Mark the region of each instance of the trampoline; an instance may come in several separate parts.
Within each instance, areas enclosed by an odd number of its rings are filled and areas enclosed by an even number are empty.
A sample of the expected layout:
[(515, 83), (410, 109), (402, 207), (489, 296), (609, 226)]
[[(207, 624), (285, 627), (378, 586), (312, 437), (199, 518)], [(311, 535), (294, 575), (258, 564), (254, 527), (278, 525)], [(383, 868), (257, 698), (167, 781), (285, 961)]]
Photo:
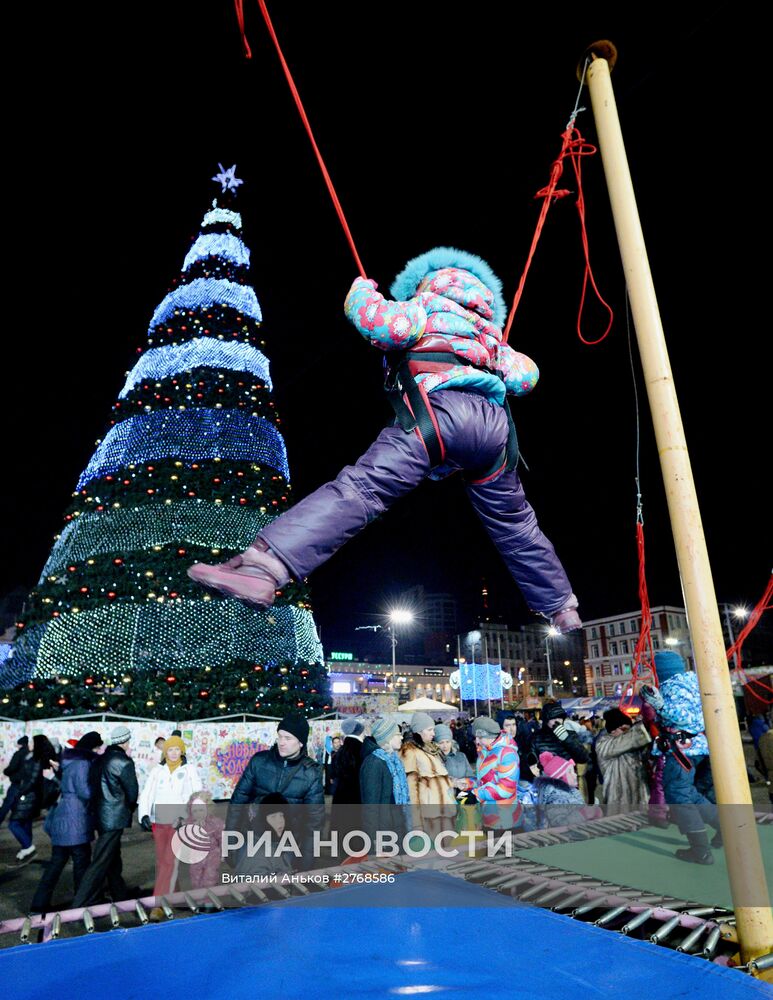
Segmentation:
[(595, 998), (614, 997), (650, 982), (660, 997), (691, 1000), (719, 994), (726, 1000), (771, 997), (770, 987), (739, 972), (570, 920), (551, 912), (522, 905), (510, 898), (437, 871), (411, 871), (398, 876), (393, 884), (352, 886), (268, 905), (50, 943), (42, 947), (17, 946), (0, 954), (0, 973), (30, 1000), (79, 1000), (97, 987), (114, 1000), (144, 1000), (150, 994), (207, 997), (239, 995), (250, 989), (288, 1000), (345, 995), (368, 998), (428, 995), (478, 998), (506, 990), (509, 997), (561, 1000), (578, 989)]

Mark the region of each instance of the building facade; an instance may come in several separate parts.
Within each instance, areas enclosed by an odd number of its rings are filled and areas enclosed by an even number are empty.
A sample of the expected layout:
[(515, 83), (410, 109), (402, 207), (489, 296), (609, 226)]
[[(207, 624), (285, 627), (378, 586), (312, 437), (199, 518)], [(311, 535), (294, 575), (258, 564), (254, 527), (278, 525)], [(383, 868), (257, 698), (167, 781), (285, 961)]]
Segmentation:
[[(626, 693), (626, 684), (630, 684), (633, 675), (634, 655), (641, 625), (641, 610), (592, 620), (585, 623), (583, 629), (585, 649), (585, 679), (588, 697), (615, 697)], [(685, 608), (670, 606), (659, 606), (651, 609), (652, 617), (652, 643), (654, 651), (671, 648), (682, 654), (690, 670), (695, 668)]]

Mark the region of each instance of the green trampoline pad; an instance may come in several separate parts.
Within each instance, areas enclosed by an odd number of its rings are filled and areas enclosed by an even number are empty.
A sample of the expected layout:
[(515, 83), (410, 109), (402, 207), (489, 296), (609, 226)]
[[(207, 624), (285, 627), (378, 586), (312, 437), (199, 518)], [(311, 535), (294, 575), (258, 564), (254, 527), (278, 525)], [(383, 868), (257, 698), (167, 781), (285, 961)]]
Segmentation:
[[(696, 865), (678, 860), (674, 855), (675, 849), (688, 846), (686, 840), (674, 825), (668, 829), (646, 827), (631, 833), (593, 838), (585, 841), (517, 851), (518, 856), (562, 869), (651, 893), (667, 895), (690, 902), (732, 908), (732, 903), (724, 851), (718, 848), (713, 851), (715, 862), (713, 866)], [(769, 891), (773, 887), (773, 825), (759, 825), (758, 829)], [(743, 900), (743, 906), (770, 906), (770, 900), (762, 889), (753, 900)]]

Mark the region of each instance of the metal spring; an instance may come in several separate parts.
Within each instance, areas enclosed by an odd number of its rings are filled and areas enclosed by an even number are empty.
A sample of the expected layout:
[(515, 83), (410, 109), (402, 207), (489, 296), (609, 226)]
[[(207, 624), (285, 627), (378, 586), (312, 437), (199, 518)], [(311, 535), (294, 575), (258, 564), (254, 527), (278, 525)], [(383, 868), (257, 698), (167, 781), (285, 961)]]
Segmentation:
[(185, 892), (184, 891), (183, 896), (186, 904), (191, 911), (195, 914), (199, 912), (199, 908), (196, 902), (189, 893)]
[(56, 940), (59, 936), (61, 931), (61, 913), (56, 913), (53, 920), (52, 925), (50, 938)]
[(24, 921), (22, 927), (20, 934), (20, 943), (25, 944), (30, 944), (31, 920), (28, 916)]
[(209, 899), (213, 904), (218, 911), (223, 911), (224, 907), (215, 893), (211, 889), (207, 889), (206, 894)]
[(691, 953), (704, 933), (707, 925), (705, 923), (694, 929), (681, 941), (676, 950), (683, 953)]
[(600, 927), (605, 927), (617, 918), (628, 911), (628, 905), (620, 905), (611, 909), (606, 912), (594, 922), (594, 925)]
[(702, 954), (704, 958), (711, 960), (713, 959), (720, 941), (722, 928), (719, 926), (715, 926), (710, 932), (705, 942)]
[(247, 904), (246, 898), (241, 894), (235, 886), (229, 884), (229, 893), (235, 900), (239, 905), (243, 906)]
[(605, 904), (605, 897), (600, 896), (577, 908), (571, 912), (571, 916), (574, 918), (580, 917)]
[(639, 913), (630, 920), (620, 929), (620, 934), (627, 935), (647, 922), (655, 909), (651, 907)]
[(571, 896), (562, 902), (555, 905), (551, 908), (555, 911), (562, 909), (572, 910), (586, 898), (586, 891), (581, 891)]
[(119, 912), (114, 902), (110, 907), (109, 915), (113, 929), (116, 929), (120, 927), (120, 919)]
[(657, 944), (664, 940), (680, 925), (681, 915), (677, 914), (662, 925), (654, 932), (650, 936), (650, 942)]
[(259, 888), (256, 886), (250, 886), (251, 891), (261, 903), (268, 903), (269, 899), (267, 895)]
[(756, 958), (749, 962), (747, 967), (750, 972), (761, 972), (773, 968), (773, 952), (766, 955)]
[(555, 900), (565, 895), (568, 890), (568, 887), (562, 885), (551, 889), (545, 895), (537, 897), (534, 901), (535, 905), (542, 907), (546, 906)]
[(174, 919), (175, 915), (174, 910), (165, 897), (161, 897), (161, 908), (164, 913), (165, 917), (169, 920)]
[[(149, 916), (142, 903), (138, 899), (135, 903), (135, 910), (139, 919), (143, 925), (147, 924), (149, 921)], [(86, 921), (86, 914), (89, 911), (84, 911), (84, 924)], [(93, 918), (92, 920), (92, 931), (93, 929)], [(91, 917), (90, 912), (88, 917)]]

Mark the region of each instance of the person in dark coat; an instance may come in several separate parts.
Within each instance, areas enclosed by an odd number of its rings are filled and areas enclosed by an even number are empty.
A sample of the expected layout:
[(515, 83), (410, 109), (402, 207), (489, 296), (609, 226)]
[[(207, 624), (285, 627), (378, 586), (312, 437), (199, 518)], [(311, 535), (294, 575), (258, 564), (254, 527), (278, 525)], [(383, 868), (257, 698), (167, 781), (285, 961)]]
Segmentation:
[(135, 766), (129, 754), (130, 730), (123, 724), (111, 730), (109, 746), (95, 762), (90, 772), (95, 819), (98, 835), (91, 862), (83, 877), (72, 904), (76, 908), (92, 905), (100, 899), (105, 881), (113, 902), (131, 897), (122, 875), (121, 840), (124, 829), (131, 826), (133, 813), (136, 808), (139, 792)]
[(360, 794), (359, 776), (363, 753), (363, 745), (365, 738), (365, 725), (359, 718), (346, 718), (342, 724), (342, 732), (344, 736), (344, 741), (336, 756), (336, 787), (333, 797), (333, 805), (352, 805), (361, 803)]
[(406, 774), (397, 751), (402, 743), (402, 735), (396, 722), (380, 717), (373, 723), (371, 737), (376, 749), (368, 747), (360, 769), (360, 792), (362, 804), (363, 830), (370, 838), (373, 852), (377, 849), (376, 835), (378, 831), (391, 832), (397, 835), (400, 854), (405, 835), (410, 828), (411, 811), (409, 790)]
[[(299, 715), (289, 714), (279, 722), (276, 745), (267, 750), (259, 751), (252, 756), (235, 788), (228, 807), (226, 831), (244, 831), (249, 827), (248, 812), (244, 806), (261, 802), (267, 795), (282, 794), (293, 809), (288, 811), (289, 822), (307, 865), (311, 868), (313, 861), (313, 831), (322, 829), (324, 821), (323, 769), (306, 752), (309, 735), (309, 725), (307, 719)], [(299, 858), (296, 867), (303, 867)]]
[(13, 807), (19, 795), (19, 779), (21, 774), (23, 762), (29, 751), (28, 745), (29, 739), (27, 735), (22, 735), (17, 742), (18, 749), (14, 753), (8, 765), (2, 773), (9, 779), (9, 786), (0, 809), (0, 826)]
[(44, 827), (52, 842), (52, 852), (30, 906), (31, 913), (45, 913), (49, 909), (52, 895), (68, 861), (72, 858), (74, 892), (77, 892), (91, 859), (91, 844), (94, 834), (94, 819), (90, 807), (92, 792), (90, 769), (97, 757), (96, 748), (103, 744), (100, 733), (93, 731), (82, 736), (75, 747), (64, 751), (60, 771), (60, 799), (47, 814)]
[(579, 737), (564, 724), (567, 717), (567, 713), (559, 701), (548, 701), (543, 705), (542, 714), (542, 726), (532, 739), (529, 752), (539, 759), (543, 753), (548, 752), (565, 759), (570, 759), (579, 764), (586, 764), (589, 759), (588, 752)]
[(17, 860), (23, 860), (35, 853), (36, 848), (32, 841), (32, 823), (45, 805), (52, 803), (56, 787), (55, 779), (44, 777), (43, 771), (48, 771), (53, 776), (52, 762), (58, 767), (55, 749), (44, 735), (34, 735), (33, 740), (33, 748), (24, 755), (19, 772), (18, 796), (12, 808), (9, 823), (9, 829), (22, 847), (16, 854)]

